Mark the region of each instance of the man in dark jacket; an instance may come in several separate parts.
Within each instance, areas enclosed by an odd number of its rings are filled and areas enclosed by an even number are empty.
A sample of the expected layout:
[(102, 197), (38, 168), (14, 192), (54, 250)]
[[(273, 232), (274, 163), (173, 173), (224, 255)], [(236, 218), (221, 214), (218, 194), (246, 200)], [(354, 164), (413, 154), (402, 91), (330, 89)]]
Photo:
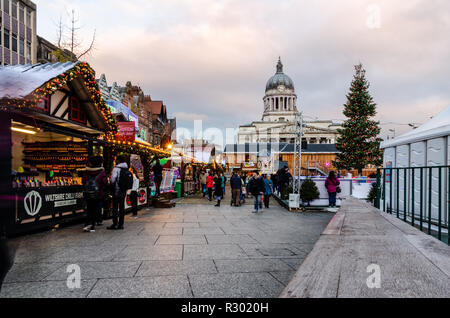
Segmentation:
[(235, 207), (236, 206), (240, 206), (240, 194), (242, 187), (242, 183), (241, 179), (238, 175), (237, 173), (233, 173), (233, 175), (230, 180), (230, 184), (232, 192), (232, 196), (231, 205), (232, 206), (234, 202)]
[(158, 199), (160, 196), (160, 187), (162, 182), (163, 172), (163, 168), (160, 163), (159, 159), (156, 159), (156, 162), (152, 169), (154, 174), (154, 180), (156, 187), (156, 195)]
[(220, 207), (220, 203), (223, 195), (223, 191), (222, 186), (223, 180), (220, 175), (216, 174), (215, 175), (214, 179), (215, 189), (215, 195), (217, 199), (217, 204), (214, 206), (219, 207)]
[(83, 230), (87, 232), (95, 232), (95, 226), (97, 221), (99, 223), (101, 212), (101, 202), (103, 202), (106, 188), (108, 183), (106, 174), (102, 165), (104, 159), (100, 156), (89, 157), (88, 166), (82, 178), (83, 185), (85, 186), (85, 192), (84, 194), (87, 206), (87, 218)]
[(117, 160), (118, 164), (114, 168), (112, 172), (111, 179), (111, 185), (113, 193), (113, 224), (106, 229), (111, 230), (124, 230), (125, 205), (125, 201), (126, 191), (120, 188), (119, 184), (121, 171), (123, 169), (128, 170), (128, 166), (125, 155), (118, 155)]
[(258, 176), (257, 172), (253, 172), (253, 176), (249, 181), (249, 193), (253, 195), (254, 199), (254, 209), (253, 213), (258, 213), (258, 206), (261, 211), (262, 209), (262, 202), (261, 198), (264, 193), (264, 183), (262, 177)]

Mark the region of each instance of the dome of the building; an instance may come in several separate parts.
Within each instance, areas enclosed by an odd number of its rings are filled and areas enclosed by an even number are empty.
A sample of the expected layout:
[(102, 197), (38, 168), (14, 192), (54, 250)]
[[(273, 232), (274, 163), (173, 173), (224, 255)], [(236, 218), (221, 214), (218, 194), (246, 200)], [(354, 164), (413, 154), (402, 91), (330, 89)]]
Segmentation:
[(293, 82), (290, 77), (283, 73), (283, 64), (281, 63), (281, 59), (279, 59), (277, 65), (277, 69), (276, 74), (271, 77), (268, 81), (266, 85), (266, 92), (270, 90), (276, 89), (281, 85), (283, 85), (285, 89), (290, 89), (294, 91), (294, 86)]

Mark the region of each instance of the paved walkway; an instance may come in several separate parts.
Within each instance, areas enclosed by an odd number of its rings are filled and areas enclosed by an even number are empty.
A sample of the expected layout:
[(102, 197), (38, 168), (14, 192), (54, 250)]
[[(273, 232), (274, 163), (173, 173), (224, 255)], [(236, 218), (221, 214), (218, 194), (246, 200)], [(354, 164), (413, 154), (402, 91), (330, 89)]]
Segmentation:
[[(450, 297), (450, 247), (444, 243), (419, 231), (410, 225), (386, 213), (382, 213), (365, 202), (352, 198), (347, 198), (344, 202), (342, 207), (332, 220), (283, 293), (281, 297), (403, 297)], [(379, 267), (379, 271), (374, 267), (368, 268), (372, 263)]]
[[(150, 209), (140, 212), (141, 217), (137, 219), (127, 217), (124, 231), (106, 231), (109, 220), (94, 233), (83, 233), (80, 225), (27, 236), (12, 241), (17, 247), (14, 266), (7, 276), (0, 297), (224, 297), (278, 297), (304, 258), (308, 254), (333, 215), (329, 213), (289, 213), (274, 203), (273, 207), (256, 215), (251, 213), (252, 206), (230, 207), (228, 199), (219, 209), (199, 198), (196, 204), (190, 198), (171, 209)], [(66, 284), (68, 276), (67, 267), (72, 263), (81, 267), (81, 289), (69, 289)]]

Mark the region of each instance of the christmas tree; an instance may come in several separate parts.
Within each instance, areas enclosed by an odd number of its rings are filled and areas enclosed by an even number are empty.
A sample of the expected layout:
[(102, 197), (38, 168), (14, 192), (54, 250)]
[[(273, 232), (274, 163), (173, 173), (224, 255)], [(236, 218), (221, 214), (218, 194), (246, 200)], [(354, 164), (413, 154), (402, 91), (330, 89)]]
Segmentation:
[(308, 178), (301, 184), (300, 191), (300, 197), (302, 201), (308, 203), (308, 207), (309, 206), (311, 201), (318, 199), (320, 196), (320, 194), (316, 185), (314, 181), (313, 180)]
[(379, 143), (383, 140), (377, 136), (380, 134), (379, 122), (370, 119), (376, 115), (376, 105), (368, 91), (369, 85), (365, 77), (365, 71), (361, 64), (355, 66), (356, 72), (352, 82), (343, 113), (348, 118), (338, 131), (340, 135), (337, 139), (336, 148), (340, 152), (334, 162), (334, 166), (339, 169), (349, 170), (354, 169), (358, 170), (358, 174), (361, 175), (363, 169), (366, 165), (371, 164), (378, 166), (382, 164), (382, 151)]

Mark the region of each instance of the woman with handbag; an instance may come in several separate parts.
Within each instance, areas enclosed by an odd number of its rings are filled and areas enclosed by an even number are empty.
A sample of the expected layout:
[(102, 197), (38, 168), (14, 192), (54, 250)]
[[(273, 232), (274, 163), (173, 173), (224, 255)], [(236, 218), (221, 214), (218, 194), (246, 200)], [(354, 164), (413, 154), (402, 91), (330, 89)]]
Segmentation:
[(335, 172), (331, 171), (325, 182), (325, 186), (329, 195), (329, 207), (336, 207), (336, 196), (340, 191), (340, 186), (339, 188), (340, 183), (339, 179), (336, 176)]

